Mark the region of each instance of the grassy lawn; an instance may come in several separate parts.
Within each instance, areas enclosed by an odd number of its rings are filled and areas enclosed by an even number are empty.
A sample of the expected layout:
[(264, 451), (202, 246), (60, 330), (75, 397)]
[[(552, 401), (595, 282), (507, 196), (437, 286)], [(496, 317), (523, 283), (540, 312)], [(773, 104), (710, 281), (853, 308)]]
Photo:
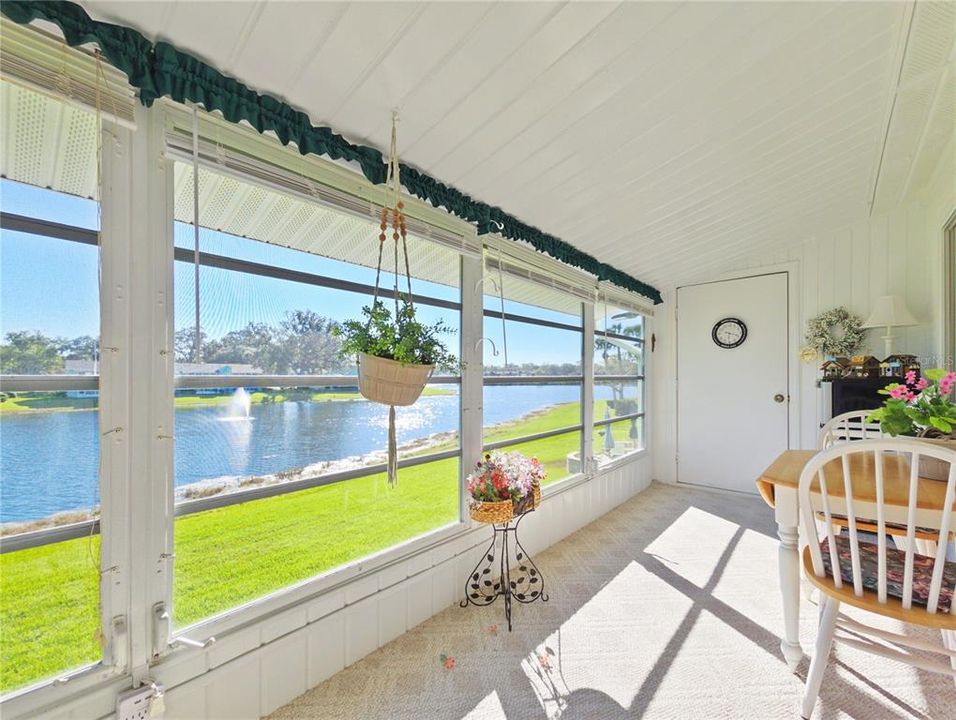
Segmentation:
[[(64, 670), (94, 661), (101, 655), (95, 637), (98, 608), (98, 571), (90, 561), (90, 538), (83, 538), (0, 555), (0, 688), (1, 692), (22, 686)], [(99, 535), (92, 538), (94, 556), (98, 556)]]
[(23, 393), (15, 396), (6, 397), (0, 400), (0, 414), (27, 412), (86, 410), (95, 410), (98, 406), (98, 398), (93, 397), (87, 398), (69, 398), (63, 393)]
[[(457, 520), (457, 458), (400, 470), (398, 488), (390, 490), (381, 474), (177, 518), (175, 526), (174, 621), (182, 627)], [(90, 540), (85, 538), (0, 555), (0, 632), (0, 691), (6, 691), (98, 659), (100, 653), (95, 638), (98, 597), (98, 576), (89, 558)], [(566, 403), (520, 423), (511, 423), (486, 430), (486, 443), (579, 423), (580, 403)], [(536, 456), (548, 467), (549, 484), (566, 476), (566, 456), (579, 448), (581, 433), (577, 431), (509, 447)], [(627, 436), (624, 427), (614, 433), (619, 442)], [(98, 545), (98, 536), (92, 539), (94, 554)]]
[[(70, 398), (64, 393), (21, 393), (0, 399), (0, 413), (37, 412), (87, 410), (95, 410), (98, 406), (98, 398)], [(249, 394), (252, 404), (275, 403), (291, 400), (319, 402), (342, 401), (366, 401), (358, 392), (327, 392), (307, 390), (299, 391), (290, 389), (282, 391), (259, 391)], [(231, 395), (181, 395), (174, 398), (174, 406), (178, 409), (225, 406), (233, 399)], [(448, 388), (426, 387), (421, 395), (426, 396), (454, 395), (456, 391)]]

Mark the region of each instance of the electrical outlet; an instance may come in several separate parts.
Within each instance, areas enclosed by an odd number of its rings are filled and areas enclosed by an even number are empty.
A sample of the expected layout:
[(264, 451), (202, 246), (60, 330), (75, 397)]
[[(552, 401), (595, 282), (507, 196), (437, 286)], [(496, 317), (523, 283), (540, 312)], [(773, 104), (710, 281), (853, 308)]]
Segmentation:
[(150, 685), (145, 685), (126, 692), (117, 697), (117, 703), (116, 720), (151, 720), (150, 710), (151, 701), (155, 693), (155, 688)]

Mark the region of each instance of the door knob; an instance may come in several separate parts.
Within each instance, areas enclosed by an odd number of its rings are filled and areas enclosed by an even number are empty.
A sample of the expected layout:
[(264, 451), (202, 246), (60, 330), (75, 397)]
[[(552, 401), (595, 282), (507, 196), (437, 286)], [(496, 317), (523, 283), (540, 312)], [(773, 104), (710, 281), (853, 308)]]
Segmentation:
[(773, 396), (773, 400), (777, 403), (781, 403), (785, 401), (785, 395), (781, 394), (782, 393), (778, 393)]

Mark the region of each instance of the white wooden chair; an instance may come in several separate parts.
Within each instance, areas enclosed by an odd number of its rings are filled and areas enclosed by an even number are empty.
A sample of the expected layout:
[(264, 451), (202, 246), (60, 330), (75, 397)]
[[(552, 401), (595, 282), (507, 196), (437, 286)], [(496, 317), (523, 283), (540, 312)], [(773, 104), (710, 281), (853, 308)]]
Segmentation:
[[(914, 540), (919, 528), (931, 528), (947, 539), (956, 529), (956, 450), (917, 441), (879, 439), (840, 443), (818, 453), (802, 471), (798, 493), (803, 530), (808, 543), (802, 554), (806, 578), (821, 591), (821, 608), (818, 633), (802, 706), (802, 717), (809, 718), (813, 712), (833, 640), (935, 672), (956, 676), (951, 662), (956, 652), (932, 643), (870, 627), (838, 614), (842, 603), (910, 623), (951, 631), (956, 629), (956, 563), (945, 561), (945, 552), (933, 557), (917, 554)], [(950, 463), (947, 483), (918, 479), (919, 455), (933, 457)], [(887, 547), (887, 524), (905, 526), (906, 550)], [(859, 539), (857, 517), (873, 518), (877, 527), (876, 544)], [(886, 645), (908, 647), (942, 654), (948, 661), (939, 662), (912, 655)], [(834, 532), (836, 513), (843, 514), (849, 537)], [(872, 484), (860, 481), (864, 467), (875, 478)], [(853, 632), (853, 637), (836, 636), (836, 629)], [(816, 517), (823, 513), (822, 542)], [(888, 493), (897, 503), (884, 502)], [(830, 548), (838, 548), (831, 558)]]
[(836, 416), (827, 421), (821, 429), (818, 438), (818, 449), (823, 449), (829, 447), (838, 442), (881, 438), (885, 436), (877, 422), (866, 423), (866, 419), (873, 410), (854, 410)]
[[(821, 429), (818, 439), (818, 449), (824, 449), (839, 443), (860, 440), (884, 438), (890, 437), (883, 432), (878, 422), (866, 422), (866, 419), (874, 410), (854, 410), (839, 415), (830, 419)], [(937, 535), (918, 531), (916, 535), (917, 552), (930, 555), (935, 555)], [(886, 531), (902, 546), (904, 534), (899, 528), (891, 526)], [(870, 532), (877, 532), (877, 527), (858, 519), (858, 528)], [(836, 530), (846, 526), (845, 518), (837, 518)], [(900, 440), (909, 440), (907, 437)]]

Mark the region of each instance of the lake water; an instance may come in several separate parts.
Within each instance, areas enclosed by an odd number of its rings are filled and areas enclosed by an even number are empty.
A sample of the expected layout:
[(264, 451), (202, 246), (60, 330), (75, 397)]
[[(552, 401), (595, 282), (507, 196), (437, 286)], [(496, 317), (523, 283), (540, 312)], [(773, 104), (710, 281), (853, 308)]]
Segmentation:
[[(224, 405), (176, 410), (175, 483), (179, 485), (225, 476), (247, 476), (269, 474), (325, 460), (336, 460), (386, 449), (388, 407), (368, 402), (288, 402), (251, 405), (250, 420), (229, 420)], [(90, 411), (5, 414), (0, 417), (0, 522), (31, 520), (62, 511), (89, 508), (98, 503), (98, 412)], [(485, 426), (512, 420), (549, 405), (580, 400), (578, 386), (486, 386), (484, 400)], [(422, 397), (413, 407), (397, 408), (397, 431), (399, 445), (434, 434), (458, 429), (458, 395)], [(595, 386), (599, 398), (611, 397), (609, 387)]]

